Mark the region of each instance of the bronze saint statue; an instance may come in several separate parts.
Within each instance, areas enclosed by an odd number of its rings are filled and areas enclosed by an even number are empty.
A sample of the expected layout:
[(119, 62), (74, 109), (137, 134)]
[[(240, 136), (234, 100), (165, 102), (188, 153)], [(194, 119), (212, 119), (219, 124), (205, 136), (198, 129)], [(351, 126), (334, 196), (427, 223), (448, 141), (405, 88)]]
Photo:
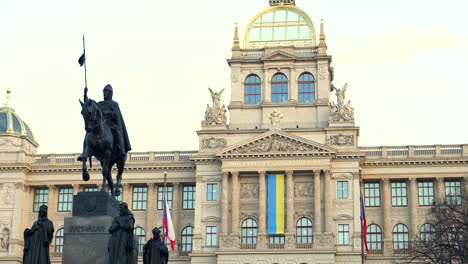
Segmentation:
[(52, 222), (47, 217), (47, 213), (48, 207), (45, 205), (41, 205), (39, 209), (39, 216), (37, 221), (35, 221), (31, 228), (32, 229), (26, 228), (24, 232), (24, 245), (23, 264), (50, 264), (49, 247), (52, 241), (54, 232), (54, 227)]
[[(85, 88), (84, 97), (84, 102), (80, 101), (82, 108), (81, 113), (84, 119), (85, 123), (86, 136), (85, 137), (82, 155), (78, 158), (82, 163), (82, 176), (85, 181), (89, 180), (89, 175), (86, 164), (88, 158), (90, 162), (90, 167), (92, 167), (91, 159), (93, 155), (100, 162), (102, 170), (103, 180), (101, 187), (101, 191), (106, 191), (106, 180), (112, 196), (119, 196), (121, 192), (121, 187), (122, 175), (125, 165), (127, 152), (131, 150), (131, 147), (127, 131), (118, 103), (112, 100), (113, 92), (112, 86), (108, 84), (103, 89), (104, 100), (98, 103), (87, 97), (87, 88)], [(117, 164), (117, 170), (116, 183), (114, 187), (111, 172), (114, 164)]]
[(133, 262), (133, 252), (135, 248), (135, 242), (133, 237), (134, 225), (135, 222), (133, 213), (128, 209), (127, 203), (123, 202), (119, 204), (120, 215), (114, 218), (113, 222), (109, 230), (111, 237), (109, 241), (108, 249), (109, 253), (109, 264), (137, 264)]
[(143, 264), (168, 264), (169, 252), (167, 246), (161, 240), (160, 234), (161, 234), (160, 230), (156, 227), (152, 230), (153, 236), (144, 246), (143, 249)]

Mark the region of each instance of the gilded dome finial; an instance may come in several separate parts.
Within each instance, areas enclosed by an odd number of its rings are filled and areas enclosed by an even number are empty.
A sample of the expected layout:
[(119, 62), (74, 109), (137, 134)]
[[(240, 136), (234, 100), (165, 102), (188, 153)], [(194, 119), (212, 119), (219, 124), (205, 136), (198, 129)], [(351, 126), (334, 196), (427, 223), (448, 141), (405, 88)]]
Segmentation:
[(7, 88), (6, 94), (7, 92), (6, 101), (6, 102), (4, 106), (6, 107), (10, 107), (10, 99), (11, 89), (9, 88)]

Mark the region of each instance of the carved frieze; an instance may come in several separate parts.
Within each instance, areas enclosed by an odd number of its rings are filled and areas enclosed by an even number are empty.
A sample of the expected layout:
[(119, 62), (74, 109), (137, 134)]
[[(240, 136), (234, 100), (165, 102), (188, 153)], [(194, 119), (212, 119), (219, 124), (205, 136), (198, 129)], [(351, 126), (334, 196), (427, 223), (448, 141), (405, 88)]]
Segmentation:
[(318, 73), (319, 79), (324, 80), (324, 79), (328, 79), (329, 75), (328, 67), (326, 66), (320, 66), (318, 69)]
[(237, 238), (234, 236), (222, 236), (220, 237), (221, 247), (226, 248), (233, 248), (237, 247), (238, 243), (238, 238)]
[(338, 134), (340, 135), (329, 136), (327, 139), (327, 144), (333, 146), (333, 145), (337, 146), (354, 145), (354, 136), (352, 135), (348, 135)]
[(312, 197), (313, 195), (313, 184), (311, 183), (295, 183), (294, 187), (294, 191), (295, 197), (299, 198), (308, 197)]
[(210, 137), (211, 138), (202, 139), (202, 148), (205, 149), (216, 149), (225, 147), (227, 144), (227, 143), (226, 139), (222, 138), (218, 138)]
[(231, 81), (234, 82), (238, 82), (239, 80), (239, 73), (238, 71), (233, 69), (231, 72)]
[(275, 134), (269, 136), (248, 144), (232, 150), (227, 153), (236, 154), (270, 152), (321, 152), (321, 150), (314, 146), (308, 145), (298, 141)]
[(258, 184), (248, 183), (243, 183), (245, 184), (241, 184), (241, 188), (240, 197), (242, 199), (258, 199), (259, 195), (259, 191)]
[(2, 207), (10, 208), (12, 207), (14, 203), (14, 199), (15, 185), (11, 183), (7, 183), (9, 184), (4, 184), (2, 190)]
[(314, 238), (314, 243), (315, 247), (319, 248), (323, 248), (332, 247), (333, 245), (333, 239), (331, 235), (316, 235)]
[(221, 182), (221, 177), (209, 176), (205, 176), (201, 177), (202, 182)]

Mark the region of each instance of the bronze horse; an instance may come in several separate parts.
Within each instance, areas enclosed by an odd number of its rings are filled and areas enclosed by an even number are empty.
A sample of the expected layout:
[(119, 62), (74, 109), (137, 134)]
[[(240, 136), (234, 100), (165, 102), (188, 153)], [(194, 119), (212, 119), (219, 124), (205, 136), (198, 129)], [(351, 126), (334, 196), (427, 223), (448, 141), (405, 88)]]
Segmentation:
[[(93, 99), (88, 99), (83, 103), (80, 99), (80, 103), (82, 107), (81, 113), (84, 119), (86, 133), (82, 155), (77, 159), (82, 161), (82, 176), (84, 181), (88, 181), (90, 177), (86, 164), (87, 159), (89, 159), (91, 168), (92, 164), (91, 160), (93, 155), (100, 163), (103, 177), (103, 181), (101, 187), (101, 191), (106, 191), (106, 179), (109, 186), (110, 192), (112, 196), (119, 196), (122, 188), (121, 184), (123, 171), (126, 160), (126, 156), (122, 157), (121, 153), (115, 148), (115, 140), (110, 128), (107, 124), (99, 105)], [(117, 164), (117, 173), (115, 187), (112, 178), (111, 172), (114, 164)]]

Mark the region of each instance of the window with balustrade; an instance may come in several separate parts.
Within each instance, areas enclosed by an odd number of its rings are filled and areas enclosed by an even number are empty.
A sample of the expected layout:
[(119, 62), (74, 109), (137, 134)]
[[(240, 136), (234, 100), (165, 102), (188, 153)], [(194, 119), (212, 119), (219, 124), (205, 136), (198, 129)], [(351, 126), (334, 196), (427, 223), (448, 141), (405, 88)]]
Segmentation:
[(218, 244), (217, 227), (218, 226), (206, 226), (206, 246), (217, 246)]
[(134, 230), (134, 234), (136, 237), (136, 238), (138, 245), (138, 252), (143, 252), (143, 246), (145, 245), (146, 241), (146, 233), (144, 229), (140, 227), (136, 227)]
[(183, 186), (183, 198), (182, 209), (194, 209), (195, 205), (195, 186)]
[(217, 201), (218, 199), (218, 184), (207, 184), (207, 201)]
[(58, 253), (62, 253), (63, 251), (64, 233), (63, 227), (56, 231), (55, 238), (55, 252)]
[(288, 81), (287, 76), (281, 73), (278, 73), (273, 76), (271, 84), (272, 84), (272, 92), (271, 101), (274, 103), (283, 102), (287, 102), (288, 100)]
[(301, 103), (310, 102), (314, 102), (315, 100), (315, 81), (313, 75), (309, 73), (305, 73), (301, 74), (298, 81), (299, 95), (299, 102)]
[(254, 219), (249, 218), (245, 220), (244, 220), (241, 226), (241, 243), (244, 244), (257, 244), (257, 235), (258, 228), (257, 223)]
[(349, 224), (339, 224), (338, 227), (338, 244), (341, 245), (349, 245), (350, 243), (350, 235)]
[(419, 205), (424, 206), (433, 205), (434, 199), (434, 185), (432, 181), (421, 181), (417, 183), (418, 189)]
[(407, 183), (405, 182), (392, 182), (391, 184), (391, 188), (392, 206), (397, 207), (401, 207), (406, 206), (408, 205), (407, 190)]
[(245, 88), (244, 92), (245, 104), (259, 104), (261, 100), (261, 81), (260, 79), (257, 75), (253, 74), (247, 77), (244, 84)]
[(39, 211), (39, 207), (44, 204), (44, 205), (48, 205), (48, 188), (34, 188), (34, 193), (33, 210), (34, 212), (38, 212)]
[(133, 186), (133, 198), (132, 209), (135, 211), (143, 211), (147, 209), (147, 199), (148, 187), (144, 186)]
[(57, 210), (60, 212), (69, 212), (72, 210), (73, 192), (73, 188), (59, 188), (58, 203)]
[(303, 217), (298, 220), (296, 224), (296, 243), (301, 244), (309, 244), (313, 242), (313, 231), (312, 222), (309, 218)]
[(408, 249), (409, 247), (409, 231), (406, 225), (402, 224), (398, 224), (394, 226), (393, 231), (393, 249), (399, 250), (400, 249)]
[[(158, 186), (158, 190), (157, 209), (159, 210), (163, 210), (164, 208), (164, 186)], [(167, 201), (169, 209), (172, 209), (173, 203), (173, 187), (171, 186), (166, 186)]]
[(461, 205), (462, 203), (461, 181), (457, 180), (452, 180), (448, 181), (445, 181), (445, 187), (446, 199), (447, 203), (457, 205)]
[(372, 224), (367, 227), (367, 237), (366, 235), (367, 241), (367, 245), (369, 250), (381, 250), (383, 249), (383, 245), (382, 230), (379, 225), (374, 224)]
[(421, 247), (426, 247), (426, 248), (435, 246), (435, 241), (436, 231), (433, 225), (426, 223), (420, 227), (420, 235)]
[(380, 183), (376, 182), (369, 182), (364, 184), (364, 188), (365, 206), (368, 207), (379, 207), (380, 205)]
[(337, 198), (340, 199), (347, 199), (349, 197), (348, 186), (348, 181), (338, 181), (337, 184)]
[(181, 251), (184, 252), (190, 252), (192, 251), (193, 241), (193, 227), (189, 226), (188, 226), (184, 228), (181, 233)]

